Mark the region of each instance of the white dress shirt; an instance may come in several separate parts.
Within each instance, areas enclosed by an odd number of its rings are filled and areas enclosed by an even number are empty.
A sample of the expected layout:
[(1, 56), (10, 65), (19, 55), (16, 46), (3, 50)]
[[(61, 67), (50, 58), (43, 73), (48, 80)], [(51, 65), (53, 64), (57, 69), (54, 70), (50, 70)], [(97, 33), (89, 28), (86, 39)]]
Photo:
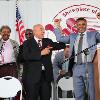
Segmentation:
[(3, 64), (9, 63), (16, 62), (15, 56), (14, 53), (13, 47), (9, 39), (6, 41), (2, 40), (2, 42), (5, 42), (3, 46), (3, 57), (4, 59)]
[(42, 47), (42, 39), (38, 39), (38, 38), (34, 36), (34, 38), (36, 41), (38, 45), (38, 41), (41, 40), (41, 43), (40, 41)]

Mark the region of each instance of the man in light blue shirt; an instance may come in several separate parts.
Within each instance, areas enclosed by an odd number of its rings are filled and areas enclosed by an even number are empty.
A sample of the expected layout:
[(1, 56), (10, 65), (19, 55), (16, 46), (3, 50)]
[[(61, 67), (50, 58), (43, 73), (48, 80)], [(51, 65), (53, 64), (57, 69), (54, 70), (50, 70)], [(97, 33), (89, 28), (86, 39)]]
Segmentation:
[[(57, 82), (59, 81), (59, 79), (65, 75), (68, 72), (68, 63), (70, 62), (66, 60), (68, 59), (69, 56), (69, 51), (70, 49), (69, 49), (69, 44), (66, 45), (66, 48), (63, 51), (61, 51), (56, 54), (54, 60), (53, 60), (53, 74), (54, 74), (54, 83), (53, 83), (53, 86), (54, 86), (54, 92), (53, 92), (54, 93), (54, 96), (53, 97), (54, 97), (54, 100), (56, 100), (57, 96), (56, 94), (57, 94), (57, 92), (58, 92), (60, 97), (62, 97), (63, 94), (63, 92), (61, 91), (61, 89), (58, 89), (58, 91), (56, 89), (58, 88), (56, 88)], [(58, 91), (59, 91), (59, 92)], [(67, 95), (66, 96), (67, 96)]]
[[(68, 73), (68, 64), (69, 60), (68, 62), (67, 60), (69, 56), (69, 45), (67, 45), (65, 49), (62, 51), (58, 52), (55, 56), (54, 60), (53, 61), (53, 67), (54, 75), (54, 79), (56, 82), (59, 75), (64, 75), (67, 71)], [(66, 61), (65, 62), (65, 60), (66, 60)]]

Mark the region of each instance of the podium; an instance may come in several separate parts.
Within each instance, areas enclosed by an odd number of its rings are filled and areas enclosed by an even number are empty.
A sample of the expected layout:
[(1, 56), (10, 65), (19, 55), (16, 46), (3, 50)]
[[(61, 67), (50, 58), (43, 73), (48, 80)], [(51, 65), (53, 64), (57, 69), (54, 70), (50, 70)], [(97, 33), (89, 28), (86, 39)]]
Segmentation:
[(100, 47), (98, 48), (97, 46), (97, 51), (95, 55), (94, 62), (93, 60), (94, 68), (94, 77), (95, 91), (95, 100), (100, 100)]

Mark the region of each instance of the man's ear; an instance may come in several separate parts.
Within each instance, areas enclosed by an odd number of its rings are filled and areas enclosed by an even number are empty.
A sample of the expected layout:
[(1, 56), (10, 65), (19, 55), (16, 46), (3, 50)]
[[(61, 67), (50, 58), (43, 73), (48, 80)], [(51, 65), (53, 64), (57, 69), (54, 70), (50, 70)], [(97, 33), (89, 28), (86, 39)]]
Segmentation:
[(35, 30), (33, 30), (33, 35), (35, 32)]
[(99, 11), (96, 15), (97, 18), (100, 19), (100, 13)]

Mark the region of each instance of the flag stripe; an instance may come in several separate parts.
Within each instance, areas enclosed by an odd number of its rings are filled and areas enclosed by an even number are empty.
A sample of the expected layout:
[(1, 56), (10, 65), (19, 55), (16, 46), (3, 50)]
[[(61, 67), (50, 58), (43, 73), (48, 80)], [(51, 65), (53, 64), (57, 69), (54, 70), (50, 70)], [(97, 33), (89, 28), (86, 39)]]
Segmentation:
[(19, 38), (20, 45), (24, 42), (25, 38), (24, 35), (25, 37), (25, 28), (20, 14), (19, 9), (17, 5), (17, 2), (16, 4), (16, 30), (18, 34)]

